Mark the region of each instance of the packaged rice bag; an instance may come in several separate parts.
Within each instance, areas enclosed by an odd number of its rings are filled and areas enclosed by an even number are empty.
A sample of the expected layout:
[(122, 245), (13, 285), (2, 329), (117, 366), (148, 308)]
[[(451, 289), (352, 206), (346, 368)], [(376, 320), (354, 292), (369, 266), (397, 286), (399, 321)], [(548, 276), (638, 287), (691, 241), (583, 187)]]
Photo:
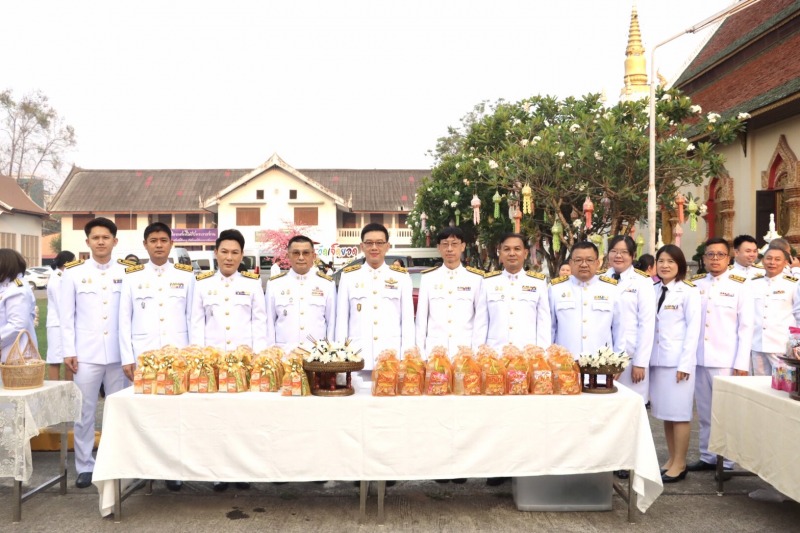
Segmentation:
[(544, 350), (542, 350), (531, 357), (528, 362), (530, 373), (530, 390), (532, 394), (539, 395), (548, 395), (553, 394), (553, 374), (550, 366), (544, 354)]
[(294, 351), (288, 359), (283, 362), (284, 368), (281, 391), (281, 395), (286, 396), (306, 396), (311, 395), (311, 390), (307, 375), (303, 367), (303, 356)]
[(478, 349), (478, 363), (480, 364), (482, 373), (482, 388), (483, 394), (490, 395), (505, 395), (505, 364), (498, 356), (495, 350), (487, 345), (481, 345)]
[(177, 349), (173, 346), (168, 346), (160, 350), (158, 362), (159, 368), (157, 375), (157, 393), (163, 395), (178, 395), (187, 392), (189, 385), (189, 374), (186, 361)]
[(420, 395), (424, 392), (425, 382), (426, 366), (420, 355), (417, 346), (405, 351), (403, 359), (399, 364), (397, 389), (400, 395), (411, 396)]
[(137, 366), (134, 375), (134, 393), (139, 394), (157, 394), (157, 375), (159, 367), (157, 350), (145, 351), (137, 357)]
[(192, 345), (185, 348), (181, 352), (186, 360), (189, 374), (189, 392), (198, 393), (211, 393), (218, 392), (218, 367), (221, 356), (220, 352), (216, 349), (212, 347), (201, 347)]
[(425, 394), (430, 395), (449, 395), (452, 391), (452, 365), (447, 355), (446, 349), (442, 346), (437, 346), (432, 349), (427, 362), (425, 374)]
[(553, 394), (569, 395), (581, 393), (582, 385), (580, 378), (580, 370), (571, 353), (564, 347), (557, 345), (552, 345), (547, 349), (548, 357), (548, 362), (551, 368), (553, 375)]
[(395, 396), (397, 392), (398, 375), (400, 362), (398, 361), (396, 351), (394, 350), (384, 350), (377, 357), (374, 368), (372, 372), (372, 392), (373, 396)]
[(276, 392), (280, 391), (282, 386), (283, 370), (282, 358), (284, 357), (284, 352), (279, 346), (273, 346), (257, 354), (253, 362), (250, 379), (250, 392)]
[(503, 358), (506, 365), (505, 376), (505, 393), (511, 395), (525, 395), (529, 394), (530, 383), (529, 380), (529, 363), (524, 357), (521, 350), (514, 346), (509, 344), (503, 348)]
[(475, 359), (471, 349), (467, 346), (459, 346), (458, 351), (453, 360), (453, 394), (458, 395), (481, 395), (481, 367)]
[(219, 392), (236, 393), (249, 391), (249, 385), (248, 381), (250, 372), (250, 366), (252, 359), (252, 349), (247, 346), (238, 346), (234, 351), (228, 352), (223, 356), (220, 362), (219, 373)]

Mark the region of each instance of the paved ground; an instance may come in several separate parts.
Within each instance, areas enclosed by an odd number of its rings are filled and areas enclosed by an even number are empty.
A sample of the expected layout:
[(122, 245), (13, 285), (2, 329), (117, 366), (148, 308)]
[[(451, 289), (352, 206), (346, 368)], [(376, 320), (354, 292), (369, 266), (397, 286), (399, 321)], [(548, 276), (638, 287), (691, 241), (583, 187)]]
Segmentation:
[[(638, 514), (636, 524), (627, 524), (625, 504), (615, 493), (612, 512), (555, 513), (551, 512), (518, 512), (513, 502), (510, 484), (492, 488), (480, 479), (471, 479), (465, 485), (439, 484), (432, 481), (401, 482), (386, 491), (386, 526), (377, 526), (377, 506), (374, 494), (368, 502), (366, 523), (358, 523), (358, 491), (350, 483), (332, 482), (325, 486), (307, 483), (271, 484), (254, 484), (249, 491), (230, 489), (222, 495), (212, 492), (209, 483), (187, 483), (180, 493), (171, 493), (158, 481), (149, 497), (141, 489), (123, 503), (124, 520), (121, 525), (99, 515), (97, 491), (94, 487), (82, 490), (74, 488), (75, 472), (70, 453), (68, 494), (62, 497), (54, 487), (23, 504), (23, 523), (11, 525), (11, 481), (4, 478), (0, 484), (0, 531), (51, 532), (56, 528), (71, 531), (192, 531), (196, 533), (224, 530), (228, 532), (271, 529), (290, 532), (325, 531), (456, 531), (460, 533), (479, 531), (501, 532), (531, 530), (588, 532), (601, 531), (673, 532), (688, 531), (752, 532), (767, 531), (797, 531), (800, 520), (800, 503), (790, 501), (779, 503), (756, 501), (748, 497), (748, 492), (769, 486), (757, 477), (737, 477), (726, 484), (726, 495), (717, 496), (712, 472), (691, 473), (684, 482), (666, 486), (664, 492), (644, 515)], [(57, 452), (34, 452), (34, 475), (30, 485), (36, 485), (57, 469)], [(660, 459), (666, 455), (661, 423), (650, 418)], [(692, 436), (692, 450), (696, 449), (696, 426)]]

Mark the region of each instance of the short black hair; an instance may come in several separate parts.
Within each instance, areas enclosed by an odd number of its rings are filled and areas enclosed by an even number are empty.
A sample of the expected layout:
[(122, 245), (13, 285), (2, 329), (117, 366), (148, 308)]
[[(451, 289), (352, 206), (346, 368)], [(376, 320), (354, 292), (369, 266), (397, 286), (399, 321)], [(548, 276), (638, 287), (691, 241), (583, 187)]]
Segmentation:
[(714, 237), (710, 238), (705, 242), (704, 247), (706, 248), (712, 245), (718, 244), (722, 244), (726, 246), (726, 248), (730, 248), (730, 246), (727, 240), (721, 237)]
[(93, 219), (86, 224), (84, 228), (85, 235), (88, 237), (92, 229), (96, 227), (103, 227), (109, 230), (113, 237), (116, 237), (117, 233), (117, 227), (115, 223), (109, 219), (104, 217), (98, 217)]
[(370, 232), (374, 232), (378, 231), (383, 232), (387, 241), (389, 241), (389, 234), (387, 228), (383, 224), (375, 223), (370, 223), (365, 225), (361, 232), (361, 241), (363, 242), (365, 235)]
[(674, 260), (678, 267), (678, 273), (675, 279), (678, 281), (685, 279), (688, 269), (687, 261), (684, 254), (680, 248), (673, 244), (666, 244), (657, 251), (656, 258), (657, 260), (664, 252)]
[(609, 241), (608, 246), (608, 250), (612, 249), (620, 242), (624, 242), (626, 248), (631, 257), (635, 257), (636, 251), (636, 243), (630, 236), (616, 235)]
[(644, 254), (639, 257), (636, 263), (635, 267), (640, 270), (645, 271), (650, 268), (652, 268), (655, 264), (655, 258), (650, 254)]
[(158, 232), (163, 232), (167, 234), (170, 240), (172, 240), (172, 236), (171, 229), (167, 225), (162, 222), (153, 222), (146, 227), (144, 231), (144, 240), (146, 241), (149, 236), (153, 233)]
[(7, 248), (2, 248), (0, 251), (0, 282), (7, 281), (11, 281), (17, 278), (20, 274), (24, 274), (27, 267), (26, 263), (23, 257), (15, 250)]
[(510, 232), (502, 234), (498, 242), (498, 246), (502, 246), (507, 240), (513, 238), (517, 238), (521, 240), (523, 246), (527, 247), (527, 241), (528, 241), (527, 237), (520, 233)]
[(736, 237), (733, 242), (733, 247), (737, 251), (741, 244), (747, 242), (755, 244), (757, 247), (757, 242), (755, 238), (749, 235), (743, 234)]
[(307, 243), (311, 245), (313, 250), (314, 243), (309, 237), (302, 235), (295, 235), (288, 241), (287, 248), (288, 249), (295, 243)]
[(599, 251), (596, 245), (589, 241), (581, 241), (574, 243), (570, 250), (570, 258), (576, 250), (583, 249), (591, 249), (595, 251), (596, 258), (599, 258)]
[(454, 237), (462, 242), (465, 242), (465, 238), (464, 233), (462, 229), (456, 226), (447, 226), (438, 233), (436, 237), (436, 241), (437, 245), (443, 241), (450, 237)]
[(75, 258), (75, 254), (67, 250), (63, 250), (58, 253), (51, 263), (51, 269), (55, 270), (62, 267), (67, 263), (73, 261)]
[(222, 231), (219, 235), (215, 242), (215, 246), (214, 251), (218, 250), (222, 241), (230, 240), (235, 241), (239, 244), (242, 251), (244, 250), (245, 239), (241, 232), (235, 229), (228, 229)]

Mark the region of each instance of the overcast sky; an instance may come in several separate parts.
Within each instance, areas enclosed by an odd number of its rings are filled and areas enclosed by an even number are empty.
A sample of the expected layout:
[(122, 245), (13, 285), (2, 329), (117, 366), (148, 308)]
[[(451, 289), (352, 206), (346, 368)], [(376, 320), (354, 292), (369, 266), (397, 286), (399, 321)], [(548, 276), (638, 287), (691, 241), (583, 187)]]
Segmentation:
[[(78, 148), (67, 160), (85, 168), (252, 168), (276, 152), (296, 168), (427, 168), (433, 164), (426, 152), (479, 101), (503, 99), (515, 101), (537, 93), (565, 96), (605, 90), (611, 103), (617, 100), (622, 87), (624, 55), (633, 0), (408, 0), (392, 2), (375, 0), (139, 1), (14, 0), (3, 7), (3, 29), (0, 33), (0, 88), (12, 88), (17, 96), (34, 89), (41, 90), (78, 133)], [(639, 17), (649, 61), (649, 47), (729, 6), (732, 0), (638, 0)], [(709, 32), (696, 36), (685, 36), (657, 51), (658, 70), (672, 81)]]

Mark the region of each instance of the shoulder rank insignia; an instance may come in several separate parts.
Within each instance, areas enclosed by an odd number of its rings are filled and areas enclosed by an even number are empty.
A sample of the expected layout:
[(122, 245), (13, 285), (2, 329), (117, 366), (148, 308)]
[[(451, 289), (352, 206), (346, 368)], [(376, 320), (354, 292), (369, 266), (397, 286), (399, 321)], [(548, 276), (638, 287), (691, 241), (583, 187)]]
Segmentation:
[(732, 270), (734, 268), (733, 265), (729, 265), (727, 269), (728, 270)]
[(602, 281), (616, 286), (618, 284), (618, 280), (604, 276), (599, 276), (600, 281)]
[(435, 266), (424, 270), (420, 273), (424, 274), (432, 272), (440, 268), (441, 266), (442, 265), (437, 265)]
[(317, 272), (317, 276), (329, 281), (333, 281), (333, 278), (329, 276), (318, 270)]
[(211, 270), (209, 270), (196, 275), (196, 280), (198, 281), (212, 277), (215, 273), (215, 271)]
[(552, 278), (550, 284), (552, 285), (556, 285), (564, 282), (568, 280), (570, 276), (559, 276), (561, 277)]
[(390, 268), (391, 270), (396, 271), (402, 273), (408, 273), (408, 271), (406, 268), (395, 265), (391, 265)]
[(706, 274), (696, 274), (690, 278), (690, 281), (694, 282), (695, 281), (702, 279), (706, 277)]
[(798, 280), (799, 279), (788, 275), (784, 275), (783, 278), (791, 282), (796, 283)]
[(503, 272), (499, 270), (494, 270), (496, 271), (487, 272), (484, 274), (484, 278), (489, 278), (493, 277), (498, 276)]
[(762, 263), (758, 263), (751, 265), (754, 267), (761, 270), (765, 270), (765, 268)]
[(72, 268), (72, 267), (80, 265), (84, 263), (84, 259), (78, 259), (73, 261), (69, 262), (64, 265), (66, 269)]
[(530, 277), (541, 280), (545, 280), (546, 276), (543, 274), (538, 272), (532, 271), (527, 271), (526, 274), (529, 278)]
[(125, 273), (127, 274), (136, 272), (141, 271), (144, 269), (144, 265), (140, 264), (138, 265), (133, 265), (129, 266), (125, 269)]
[(754, 280), (760, 279), (766, 277), (762, 274), (757, 274), (751, 278), (751, 281)]
[(137, 263), (131, 260), (123, 259), (121, 258), (117, 260), (117, 263), (127, 267), (133, 266), (137, 265)]
[(19, 278), (15, 278), (15, 284), (19, 287), (23, 286), (23, 282)]
[(288, 274), (288, 270), (275, 275), (270, 277), (269, 280), (270, 281), (281, 278), (282, 277)]
[(730, 279), (739, 283), (744, 283), (747, 279), (747, 278), (740, 276), (732, 274), (728, 275), (729, 279)]
[(240, 274), (244, 277), (251, 279), (259, 280), (260, 278), (259, 274), (256, 274), (248, 271), (244, 271)]
[(485, 276), (485, 272), (483, 270), (470, 266), (465, 267), (465, 269), (469, 272), (479, 275), (482, 277)]
[(651, 278), (646, 273), (639, 269), (634, 268), (634, 271), (638, 274), (646, 278)]
[(176, 269), (188, 272), (193, 272), (193, 269), (191, 265), (188, 265), (180, 263), (175, 263), (174, 266)]
[(690, 287), (696, 287), (693, 283), (684, 279), (683, 282), (685, 284), (689, 286)]
[(344, 273), (347, 273), (359, 270), (362, 266), (361, 264), (356, 264), (358, 265), (354, 265), (344, 268)]

